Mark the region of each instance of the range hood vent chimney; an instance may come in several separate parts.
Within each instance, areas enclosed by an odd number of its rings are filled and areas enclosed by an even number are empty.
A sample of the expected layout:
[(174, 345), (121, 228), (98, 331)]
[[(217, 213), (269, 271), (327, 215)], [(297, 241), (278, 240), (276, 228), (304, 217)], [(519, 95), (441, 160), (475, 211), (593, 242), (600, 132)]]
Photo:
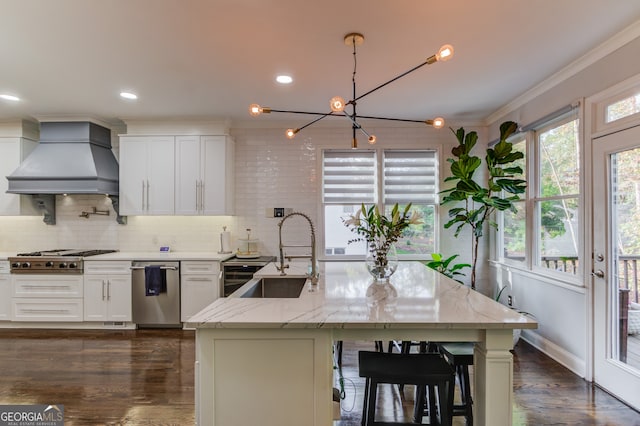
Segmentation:
[[(7, 177), (8, 183), (8, 193), (33, 195), (33, 198), (47, 199), (45, 211), (50, 215), (55, 207), (55, 200), (52, 207), (50, 200), (58, 194), (102, 194), (110, 196), (117, 214), (119, 187), (119, 166), (111, 148), (111, 130), (91, 122), (44, 122), (40, 124), (40, 140), (38, 145), (13, 173)], [(52, 217), (47, 223), (55, 224), (55, 210)], [(118, 215), (118, 222), (121, 223), (122, 217)], [(43, 204), (41, 199), (40, 208)]]

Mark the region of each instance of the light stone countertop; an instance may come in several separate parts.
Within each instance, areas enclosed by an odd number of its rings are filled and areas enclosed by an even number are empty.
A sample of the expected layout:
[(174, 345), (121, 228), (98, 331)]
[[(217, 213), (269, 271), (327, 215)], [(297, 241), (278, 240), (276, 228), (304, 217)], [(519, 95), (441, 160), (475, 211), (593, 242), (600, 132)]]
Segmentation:
[[(202, 328), (386, 328), (495, 329), (537, 328), (537, 322), (438, 273), (417, 262), (402, 262), (390, 281), (391, 285), (373, 284), (364, 262), (320, 262), (320, 282), (314, 287), (308, 280), (299, 298), (220, 298), (188, 320), (188, 326)], [(305, 276), (307, 269), (307, 263), (293, 263), (287, 271), (288, 276)], [(256, 277), (280, 276), (273, 263), (256, 272)]]
[(153, 252), (142, 251), (140, 252), (117, 252), (93, 256), (84, 258), (84, 261), (124, 260), (143, 261), (160, 261), (164, 260), (179, 261), (224, 261), (234, 256), (234, 253), (222, 254), (215, 252), (191, 252), (187, 251), (183, 252), (178, 251), (174, 252), (173, 251), (165, 253), (157, 251)]

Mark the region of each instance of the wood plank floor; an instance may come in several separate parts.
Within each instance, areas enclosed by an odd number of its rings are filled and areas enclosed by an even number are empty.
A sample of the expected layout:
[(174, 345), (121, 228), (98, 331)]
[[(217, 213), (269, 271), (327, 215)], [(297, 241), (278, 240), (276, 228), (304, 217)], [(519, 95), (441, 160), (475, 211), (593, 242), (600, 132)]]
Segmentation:
[[(179, 330), (89, 331), (30, 330), (0, 330), (0, 404), (64, 404), (66, 426), (114, 425), (194, 425), (194, 332)], [(514, 425), (640, 425), (640, 414), (578, 377), (522, 341), (514, 352)], [(362, 381), (357, 375), (356, 354), (358, 349), (371, 349), (372, 344), (365, 342), (346, 342), (343, 372), (347, 382), (343, 418), (336, 426), (359, 425), (362, 400)], [(412, 397), (410, 387), (402, 399), (395, 388), (382, 389), (381, 413), (386, 417), (402, 420), (405, 412), (409, 413)], [(456, 418), (456, 425), (464, 425), (462, 418)]]

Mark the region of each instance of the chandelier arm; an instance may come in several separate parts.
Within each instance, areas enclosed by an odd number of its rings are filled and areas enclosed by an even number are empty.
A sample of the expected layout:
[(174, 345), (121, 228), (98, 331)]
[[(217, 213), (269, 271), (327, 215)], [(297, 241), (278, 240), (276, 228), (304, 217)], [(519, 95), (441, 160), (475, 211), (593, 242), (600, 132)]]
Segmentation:
[[(372, 137), (371, 136), (359, 123), (358, 124), (352, 116), (347, 113), (343, 111), (344, 115), (352, 122), (353, 126), (352, 125), (354, 132), (354, 139), (355, 137), (355, 131), (356, 129), (361, 131), (362, 133), (368, 137)], [(360, 118), (365, 118), (361, 116), (360, 116)]]
[(421, 123), (425, 124), (426, 120), (417, 120), (407, 119), (393, 118), (389, 118), (373, 116), (359, 116), (359, 118), (370, 119), (380, 120), (393, 121), (406, 122)]
[(363, 94), (359, 96), (354, 98), (351, 102), (353, 102), (363, 98), (368, 95), (378, 90), (395, 81), (424, 66), (425, 65), (433, 63), (433, 59), (429, 58), (427, 60), (411, 69), (385, 82)]
[(331, 112), (329, 113), (323, 114), (319, 117), (314, 120), (310, 121), (310, 122), (297, 129), (299, 131), (321, 120), (325, 118), (330, 115), (334, 115)]
[(286, 110), (270, 109), (270, 112), (285, 113), (298, 114), (313, 115), (324, 116), (322, 117), (329, 116), (340, 116), (340, 114), (337, 114), (333, 112), (325, 113), (314, 112), (300, 111)]

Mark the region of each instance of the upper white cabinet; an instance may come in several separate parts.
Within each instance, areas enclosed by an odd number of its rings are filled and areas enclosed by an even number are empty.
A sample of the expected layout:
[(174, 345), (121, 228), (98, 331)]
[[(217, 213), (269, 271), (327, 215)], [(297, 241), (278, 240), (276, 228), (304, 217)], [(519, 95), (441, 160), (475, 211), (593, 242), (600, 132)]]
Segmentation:
[(23, 137), (0, 137), (0, 175), (2, 182), (0, 185), (0, 215), (37, 214), (27, 197), (16, 194), (10, 194), (6, 193), (8, 186), (8, 181), (6, 177), (16, 170), (21, 163), (32, 150), (37, 146), (37, 142)]
[(234, 211), (233, 187), (234, 183), (234, 148), (232, 139), (227, 136), (177, 136), (175, 146), (176, 172), (175, 215), (232, 215)]
[(175, 169), (174, 154), (175, 138), (171, 136), (120, 136), (120, 215), (174, 215)]

